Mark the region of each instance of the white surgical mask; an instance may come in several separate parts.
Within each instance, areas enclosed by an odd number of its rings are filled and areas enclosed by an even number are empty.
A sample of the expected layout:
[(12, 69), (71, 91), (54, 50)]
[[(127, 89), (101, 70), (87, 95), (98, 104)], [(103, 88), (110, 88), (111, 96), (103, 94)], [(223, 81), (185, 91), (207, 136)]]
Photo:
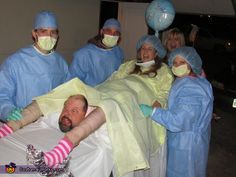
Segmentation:
[(172, 65), (172, 70), (173, 74), (177, 76), (178, 77), (182, 77), (188, 75), (190, 73), (190, 69), (189, 69), (187, 64), (184, 64), (177, 67), (173, 66)]
[(57, 41), (57, 39), (53, 37), (47, 36), (40, 36), (38, 37), (38, 41), (37, 43), (40, 48), (47, 51), (51, 51), (54, 47)]
[(116, 36), (104, 34), (104, 38), (102, 39), (102, 43), (108, 47), (110, 48), (115, 46), (115, 44), (116, 46), (119, 38), (119, 36)]
[(155, 64), (155, 61), (153, 60), (149, 60), (151, 61), (143, 62), (136, 62), (136, 65), (147, 68)]

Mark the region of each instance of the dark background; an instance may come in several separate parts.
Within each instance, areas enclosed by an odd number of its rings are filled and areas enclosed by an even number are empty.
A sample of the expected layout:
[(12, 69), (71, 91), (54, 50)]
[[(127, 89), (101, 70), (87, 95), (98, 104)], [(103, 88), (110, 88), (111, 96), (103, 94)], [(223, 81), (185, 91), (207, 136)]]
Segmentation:
[[(214, 94), (214, 112), (216, 116), (212, 118), (212, 131), (207, 173), (207, 177), (230, 177), (235, 176), (236, 170), (236, 131), (235, 127), (236, 123), (236, 108), (232, 108), (233, 99), (236, 99), (236, 16), (214, 16), (198, 14), (183, 14), (177, 13), (173, 22), (169, 28), (177, 27), (184, 32), (186, 40), (189, 34), (191, 30), (191, 24), (198, 25), (199, 29), (194, 46), (203, 60), (203, 68), (207, 75), (207, 79), (212, 83)], [(106, 19), (112, 17), (117, 18), (118, 4), (117, 2), (102, 2), (101, 5), (100, 28)], [(151, 0), (129, 0), (128, 2), (151, 2)], [(154, 34), (153, 30), (149, 28), (149, 34)], [(231, 47), (226, 45), (230, 41)], [(189, 46), (190, 44), (186, 41)]]

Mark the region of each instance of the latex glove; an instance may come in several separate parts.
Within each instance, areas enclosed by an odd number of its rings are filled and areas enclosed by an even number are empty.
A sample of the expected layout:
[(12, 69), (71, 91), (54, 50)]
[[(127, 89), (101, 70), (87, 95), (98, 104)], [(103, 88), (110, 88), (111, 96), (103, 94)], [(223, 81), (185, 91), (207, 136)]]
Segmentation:
[(23, 109), (19, 108), (16, 108), (12, 110), (7, 117), (7, 121), (11, 121), (9, 120), (15, 121), (20, 120), (22, 118), (22, 114), (21, 113)]
[(150, 117), (151, 116), (153, 111), (153, 107), (152, 107), (148, 105), (142, 104), (139, 105), (139, 106), (142, 112), (145, 117)]
[(0, 129), (0, 139), (12, 133), (13, 133), (13, 131), (7, 124), (3, 124), (2, 128), (1, 126)]
[(73, 148), (73, 144), (72, 143), (68, 138), (65, 137), (59, 141), (58, 145), (54, 147), (51, 151), (44, 153), (44, 160), (46, 165), (50, 167), (57, 167), (59, 163), (60, 164), (66, 159)]

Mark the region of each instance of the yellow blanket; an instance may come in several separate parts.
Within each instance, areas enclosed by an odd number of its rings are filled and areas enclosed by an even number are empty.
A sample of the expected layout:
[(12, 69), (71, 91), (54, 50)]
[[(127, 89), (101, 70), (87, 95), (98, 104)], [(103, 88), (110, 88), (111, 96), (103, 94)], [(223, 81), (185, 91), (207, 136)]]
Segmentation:
[(156, 78), (151, 78), (144, 76), (131, 75), (121, 79), (117, 79), (108, 81), (94, 88), (86, 85), (78, 79), (74, 79), (56, 88), (47, 94), (36, 98), (36, 100), (40, 108), (44, 115), (61, 110), (66, 99), (71, 95), (78, 94), (82, 94), (87, 98), (90, 105), (98, 106), (102, 108), (106, 116), (106, 123), (113, 150), (113, 156), (115, 164), (115, 169), (116, 173), (115, 176), (119, 177), (128, 172), (139, 169), (144, 169), (149, 167), (148, 160), (147, 160), (149, 153), (155, 153), (162, 144), (164, 143), (166, 134), (165, 129), (161, 126), (147, 118), (145, 118), (139, 108), (140, 103), (151, 105), (157, 94), (157, 89), (153, 83), (156, 82)]

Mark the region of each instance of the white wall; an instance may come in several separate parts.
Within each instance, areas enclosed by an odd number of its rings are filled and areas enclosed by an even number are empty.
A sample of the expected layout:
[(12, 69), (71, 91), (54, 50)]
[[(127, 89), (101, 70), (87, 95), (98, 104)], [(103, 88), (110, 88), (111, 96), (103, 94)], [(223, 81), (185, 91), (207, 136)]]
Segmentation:
[(58, 44), (57, 50), (70, 62), (71, 61), (73, 52), (84, 44), (89, 38), (93, 36), (98, 32), (99, 24), (100, 2), (99, 0), (0, 0), (0, 63), (2, 63), (5, 58), (20, 48), (24, 47), (30, 44), (32, 44), (31, 31), (33, 27), (34, 18), (37, 12), (44, 10), (51, 10), (56, 14), (58, 19), (60, 40)]
[(134, 3), (120, 2), (119, 5), (118, 14), (118, 18), (121, 24), (122, 30), (122, 38), (120, 46), (123, 48), (125, 55), (125, 59), (128, 60), (136, 58), (136, 44), (139, 38), (145, 34), (147, 34), (148, 30), (145, 20), (145, 11), (149, 3)]

